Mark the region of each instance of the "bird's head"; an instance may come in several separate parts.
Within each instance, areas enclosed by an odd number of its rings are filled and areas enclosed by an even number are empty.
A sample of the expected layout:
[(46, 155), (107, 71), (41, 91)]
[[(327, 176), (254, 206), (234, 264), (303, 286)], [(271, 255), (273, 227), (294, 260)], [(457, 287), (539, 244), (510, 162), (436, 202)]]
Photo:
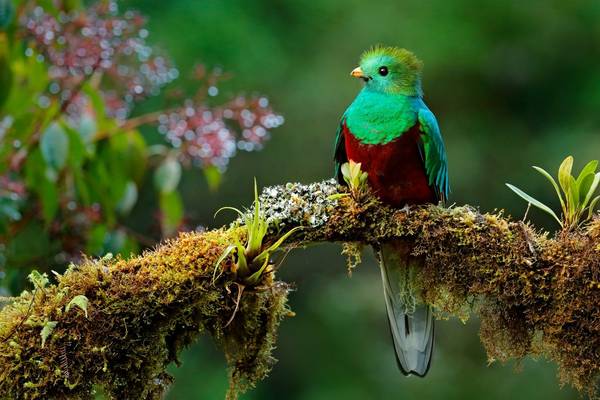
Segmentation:
[(366, 83), (366, 87), (372, 90), (389, 94), (401, 94), (409, 96), (422, 96), (421, 81), (422, 62), (412, 53), (408, 50), (394, 47), (386, 47), (378, 46), (367, 51), (361, 56), (359, 67), (355, 68), (351, 73), (352, 76), (363, 79)]

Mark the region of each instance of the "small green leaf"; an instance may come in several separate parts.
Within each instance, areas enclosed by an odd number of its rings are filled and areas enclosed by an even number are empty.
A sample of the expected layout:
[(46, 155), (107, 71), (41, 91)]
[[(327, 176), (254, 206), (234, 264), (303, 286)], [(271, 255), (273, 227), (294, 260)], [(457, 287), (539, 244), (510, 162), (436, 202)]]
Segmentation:
[(254, 209), (252, 215), (252, 219), (246, 221), (248, 232), (248, 237), (246, 249), (247, 254), (251, 259), (259, 252), (262, 246), (262, 242), (268, 228), (268, 226), (262, 215), (259, 198), (256, 179), (254, 179), (254, 192), (255, 196), (254, 201)]
[(332, 201), (336, 201), (344, 197), (348, 197), (349, 195), (349, 193), (336, 193), (338, 194), (329, 195), (327, 198), (327, 200)]
[(117, 204), (116, 209), (121, 215), (125, 215), (129, 214), (129, 213), (136, 203), (138, 198), (138, 192), (137, 185), (132, 181), (128, 181), (126, 185), (124, 193), (121, 199)]
[(218, 271), (221, 264), (233, 251), (237, 249), (236, 245), (232, 244), (227, 247), (223, 252), (215, 264), (215, 266), (213, 272), (213, 276), (212, 283), (214, 284), (218, 278), (219, 278), (222, 273), (217, 274), (217, 270)]
[(551, 208), (534, 198), (529, 195), (513, 185), (506, 183), (506, 186), (522, 198), (529, 203), (551, 215), (561, 226), (564, 226), (562, 222), (554, 212)]
[(350, 170), (349, 163), (343, 163), (340, 169), (345, 181), (346, 181), (347, 184), (350, 184), (349, 179), (350, 181)]
[(88, 146), (94, 142), (94, 137), (98, 131), (98, 127), (96, 121), (92, 116), (88, 114), (84, 114), (80, 119), (76, 128), (79, 135), (84, 144)]
[(65, 309), (66, 312), (69, 312), (72, 307), (75, 306), (79, 307), (80, 309), (84, 311), (85, 317), (88, 318), (88, 314), (87, 309), (89, 301), (87, 297), (84, 295), (77, 295), (68, 303)]
[(44, 348), (46, 341), (49, 337), (57, 325), (59, 323), (56, 321), (47, 321), (44, 325), (40, 334), (42, 339), (42, 348)]
[(52, 123), (43, 133), (40, 140), (40, 147), (42, 155), (48, 166), (59, 172), (65, 166), (69, 151), (69, 139), (63, 128), (57, 123)]
[(33, 270), (28, 276), (28, 279), (34, 286), (35, 287), (43, 290), (48, 283), (49, 283), (48, 276), (46, 273), (41, 273), (37, 270)]
[(558, 198), (560, 202), (563, 212), (566, 216), (567, 211), (565, 202), (561, 193), (560, 189), (558, 185), (554, 179), (547, 171), (540, 167), (534, 166), (533, 167), (533, 168), (545, 177), (547, 178), (550, 183), (551, 183), (555, 190)]
[(569, 211), (570, 215), (575, 215), (580, 206), (579, 201), (579, 192), (577, 188), (576, 180), (573, 176), (569, 176), (568, 181), (569, 179), (569, 199), (570, 209)]
[(561, 187), (567, 199), (570, 197), (569, 193), (571, 189), (571, 174), (573, 163), (573, 156), (569, 156), (564, 159), (559, 168), (558, 175), (558, 179)]
[(595, 174), (598, 165), (598, 161), (596, 160), (591, 160), (591, 161), (587, 163), (581, 171), (578, 177), (577, 178), (578, 185), (579, 185), (581, 180), (586, 176), (590, 174)]
[(10, 24), (13, 19), (14, 14), (15, 10), (12, 0), (0, 0), (0, 30), (4, 30)]
[(364, 185), (368, 178), (368, 173), (366, 172), (361, 172), (359, 178), (359, 184), (360, 186)]
[(68, 163), (73, 169), (80, 169), (85, 159), (87, 151), (84, 143), (78, 133), (78, 132), (68, 127), (65, 130), (68, 137), (69, 144), (69, 148)]
[(596, 196), (593, 200), (591, 200), (588, 210), (588, 216), (587, 218), (588, 220), (592, 218), (594, 211), (595, 208), (597, 204), (600, 199), (600, 196)]
[(173, 192), (179, 183), (181, 176), (181, 164), (173, 157), (167, 157), (156, 170), (154, 176), (154, 182), (157, 189), (163, 193)]
[[(111, 163), (113, 167), (110, 171), (113, 173), (117, 172), (139, 183), (143, 178), (146, 171), (147, 159), (147, 146), (143, 137), (139, 131), (134, 130), (128, 131), (119, 131), (110, 138), (110, 151), (112, 158)], [(178, 161), (172, 155), (173, 161)]]
[(47, 225), (52, 221), (58, 210), (59, 206), (59, 194), (58, 189), (55, 183), (48, 179), (44, 177), (42, 181), (39, 184), (37, 190), (40, 197), (42, 208), (42, 213), (45, 221)]
[(243, 244), (239, 240), (235, 243), (237, 250), (236, 254), (237, 256), (237, 261), (236, 265), (238, 274), (243, 276), (247, 276), (250, 272), (248, 265), (248, 262)]
[(269, 263), (269, 259), (267, 258), (259, 269), (247, 278), (246, 277), (246, 282), (251, 285), (255, 285), (259, 282), (262, 275)]
[[(6, 40), (0, 43), (0, 110), (2, 109), (14, 89), (13, 82), (13, 72), (12, 67), (9, 56), (9, 46)], [(4, 1), (12, 4), (12, 0), (0, 0), (0, 8), (2, 7), (1, 3)], [(0, 20), (2, 19), (1, 10), (0, 11)]]
[(222, 179), (222, 175), (218, 168), (212, 166), (203, 168), (203, 172), (206, 179), (209, 190), (212, 192), (216, 191), (219, 187)]
[(159, 199), (161, 214), (162, 229), (165, 236), (169, 236), (173, 235), (179, 226), (183, 218), (184, 213), (183, 204), (178, 192), (174, 191), (170, 192), (164, 192), (160, 194)]
[[(82, 89), (90, 103), (90, 105), (94, 113), (95, 119), (94, 124), (96, 125), (95, 134), (99, 131), (104, 131), (110, 128), (110, 124), (112, 121), (106, 116), (106, 112), (105, 101), (102, 95), (98, 89), (93, 86), (90, 82), (86, 82), (83, 86)], [(90, 133), (86, 126), (86, 133)], [(89, 137), (92, 139), (94, 137)], [(81, 129), (81, 122), (80, 127)]]
[(235, 212), (242, 218), (246, 217), (245, 216), (245, 214), (241, 211), (238, 209), (234, 207), (224, 206), (226, 207), (222, 207), (217, 210), (214, 215), (213, 218), (217, 216), (221, 211), (227, 210), (231, 210)]
[(81, 202), (83, 205), (90, 206), (90, 193), (88, 187), (83, 174), (81, 170), (73, 170), (73, 177), (77, 196), (77, 200)]
[(585, 208), (588, 204), (592, 198), (598, 187), (600, 183), (600, 171), (599, 173), (595, 173), (593, 176), (593, 180), (584, 196), (584, 199), (582, 204), (582, 208)]
[(367, 180), (368, 174), (361, 170), (361, 163), (356, 163), (351, 160), (349, 162), (345, 163), (341, 166), (341, 170), (344, 180), (347, 184), (353, 193), (360, 190)]
[(584, 176), (581, 175), (577, 178), (576, 183), (577, 189), (579, 196), (580, 199), (585, 199), (592, 185), (595, 178), (595, 174), (593, 173), (589, 173)]
[(581, 203), (579, 207), (583, 210), (587, 206), (593, 195), (597, 187), (597, 178), (595, 173), (588, 174), (582, 179), (578, 188), (579, 198)]

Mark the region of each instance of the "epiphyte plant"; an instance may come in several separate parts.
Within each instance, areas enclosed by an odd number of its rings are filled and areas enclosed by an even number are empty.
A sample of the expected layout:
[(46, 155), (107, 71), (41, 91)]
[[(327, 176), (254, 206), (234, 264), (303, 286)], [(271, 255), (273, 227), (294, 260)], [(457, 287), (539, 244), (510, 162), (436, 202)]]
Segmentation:
[(361, 163), (357, 163), (351, 160), (349, 162), (342, 164), (341, 169), (344, 181), (347, 183), (351, 191), (355, 194), (359, 194), (366, 188), (366, 184), (368, 176), (368, 174), (361, 170)]
[(239, 237), (234, 237), (234, 242), (227, 247), (217, 261), (215, 267), (215, 280), (219, 269), (222, 273), (221, 265), (228, 257), (233, 256), (233, 261), (231, 271), (235, 275), (240, 284), (250, 286), (254, 286), (260, 283), (265, 272), (268, 272), (272, 266), (271, 261), (271, 257), (294, 232), (298, 231), (302, 227), (295, 227), (282, 235), (270, 245), (263, 243), (269, 229), (269, 225), (261, 209), (261, 204), (259, 200), (257, 187), (255, 179), (254, 186), (254, 194), (255, 196), (252, 209), (245, 213), (234, 207), (224, 207), (218, 210), (217, 213), (223, 210), (232, 210), (238, 213), (245, 229), (246, 233), (246, 241), (245, 245)]
[(329, 197), (330, 200), (336, 200), (342, 197), (348, 196), (350, 194), (356, 199), (359, 199), (368, 192), (368, 186), (367, 184), (368, 174), (361, 169), (361, 163), (357, 163), (351, 160), (340, 165), (340, 170), (344, 180), (350, 189), (350, 193), (337, 193)]
[(551, 183), (555, 190), (561, 206), (562, 213), (561, 218), (548, 206), (513, 185), (506, 183), (509, 188), (530, 204), (544, 211), (552, 216), (560, 225), (563, 229), (568, 230), (574, 229), (592, 218), (595, 207), (600, 199), (600, 196), (594, 196), (600, 182), (600, 172), (596, 172), (598, 165), (598, 160), (592, 160), (586, 164), (577, 177), (572, 175), (572, 169), (574, 160), (572, 156), (568, 156), (561, 164), (558, 171), (558, 182), (545, 170), (537, 166), (532, 167), (545, 177)]

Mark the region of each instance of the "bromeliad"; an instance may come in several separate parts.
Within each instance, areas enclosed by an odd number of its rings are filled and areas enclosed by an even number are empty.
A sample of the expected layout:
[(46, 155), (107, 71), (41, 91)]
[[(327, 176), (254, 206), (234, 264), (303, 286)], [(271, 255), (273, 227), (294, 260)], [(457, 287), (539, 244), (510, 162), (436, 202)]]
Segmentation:
[[(345, 183), (342, 165), (350, 161), (361, 164), (361, 169), (368, 174), (367, 181), (373, 193), (385, 203), (394, 207), (402, 208), (408, 205), (435, 203), (446, 200), (449, 190), (447, 160), (444, 144), (436, 119), (424, 102), (421, 81), (422, 62), (408, 50), (391, 47), (376, 47), (364, 53), (361, 58), (360, 65), (351, 72), (352, 76), (362, 79), (365, 85), (343, 115), (337, 132), (335, 148), (336, 176), (341, 185)], [(408, 242), (400, 240), (381, 244), (378, 250), (386, 305), (398, 365), (405, 375), (423, 376), (428, 372), (433, 348), (434, 330), (434, 320), (431, 306), (423, 303), (420, 294), (416, 275), (424, 259), (412, 255), (412, 245)]]

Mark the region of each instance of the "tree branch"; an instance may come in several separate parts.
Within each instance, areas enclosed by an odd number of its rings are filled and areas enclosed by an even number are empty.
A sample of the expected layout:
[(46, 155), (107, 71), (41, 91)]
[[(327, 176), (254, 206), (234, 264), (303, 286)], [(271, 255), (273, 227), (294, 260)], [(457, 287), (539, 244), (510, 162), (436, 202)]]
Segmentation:
[[(185, 233), (136, 258), (88, 260), (57, 277), (57, 283), (22, 295), (0, 310), (0, 398), (22, 399), (69, 398), (92, 398), (93, 386), (99, 386), (114, 399), (159, 399), (172, 380), (164, 370), (169, 363), (176, 362), (178, 353), (201, 333), (209, 333), (224, 352), (230, 368), (231, 399), (267, 375), (274, 361), (271, 354), (280, 320), (291, 313), (286, 306), (289, 285), (275, 280), (274, 271), (266, 275), (258, 287), (244, 289), (241, 299), (230, 269), (232, 260), (226, 260), (223, 273), (214, 281), (215, 262), (236, 236), (245, 238), (244, 227), (233, 226), (201, 233)], [(500, 214), (481, 214), (469, 206), (445, 208), (425, 205), (408, 211), (389, 209), (370, 196), (357, 200), (347, 195), (335, 196), (340, 189), (332, 180), (308, 185), (292, 184), (264, 189), (260, 203), (270, 224), (269, 243), (295, 226), (304, 227), (286, 242), (290, 247), (322, 242), (353, 242), (375, 246), (384, 240), (401, 239), (414, 243), (413, 253), (426, 259), (420, 278), (425, 299), (436, 306), (441, 317), (452, 315), (465, 319), (472, 310), (481, 316), (481, 338), (491, 361), (542, 355), (558, 363), (560, 379), (593, 396), (600, 370), (600, 218), (576, 232), (559, 232), (553, 239), (522, 222), (512, 222)], [(78, 294), (88, 297), (87, 318), (82, 308), (65, 306)], [(42, 332), (54, 324), (43, 345)]]

